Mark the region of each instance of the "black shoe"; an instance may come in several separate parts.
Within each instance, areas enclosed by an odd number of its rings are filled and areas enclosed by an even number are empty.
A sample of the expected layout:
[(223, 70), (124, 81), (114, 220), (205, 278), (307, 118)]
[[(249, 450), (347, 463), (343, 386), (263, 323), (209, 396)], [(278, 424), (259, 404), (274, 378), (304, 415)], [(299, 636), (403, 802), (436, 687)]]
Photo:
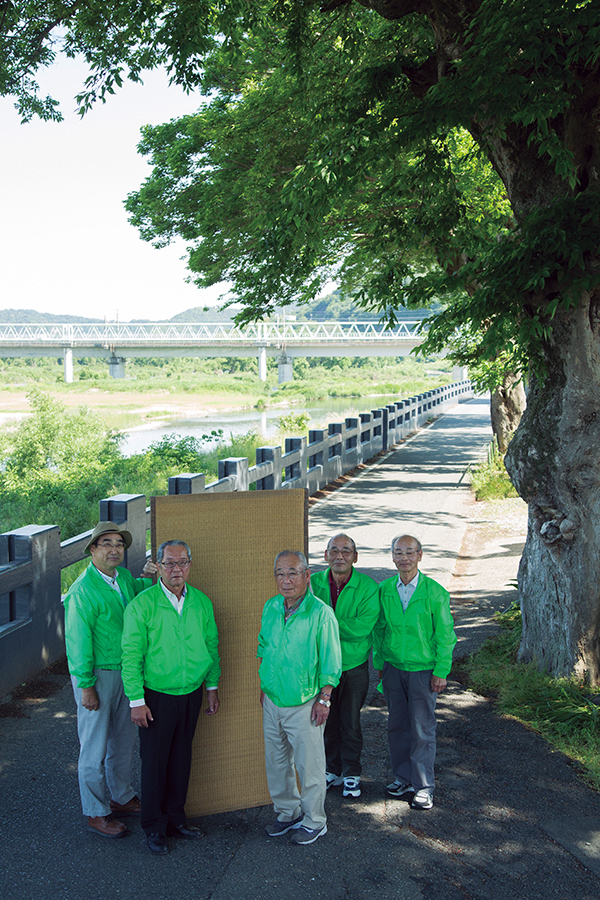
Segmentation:
[(186, 823), (181, 825), (170, 825), (168, 828), (168, 834), (175, 837), (179, 837), (187, 839), (198, 839), (204, 837), (204, 834), (200, 828), (191, 824)]
[(149, 833), (147, 836), (147, 846), (152, 853), (159, 854), (166, 854), (169, 852), (166, 840), (165, 835), (161, 833)]

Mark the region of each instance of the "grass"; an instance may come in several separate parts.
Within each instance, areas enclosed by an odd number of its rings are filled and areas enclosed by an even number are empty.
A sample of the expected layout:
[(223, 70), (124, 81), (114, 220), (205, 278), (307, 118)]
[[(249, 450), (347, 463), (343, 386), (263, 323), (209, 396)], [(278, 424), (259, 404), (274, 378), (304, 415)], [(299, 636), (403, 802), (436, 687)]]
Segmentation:
[(535, 662), (524, 664), (516, 661), (521, 634), (521, 614), (517, 603), (513, 603), (506, 611), (495, 616), (502, 628), (500, 635), (487, 641), (480, 651), (467, 659), (461, 669), (469, 689), (494, 699), (498, 711), (514, 718), (536, 731), (552, 746), (580, 764), (584, 771), (586, 781), (596, 789), (600, 789), (600, 709), (586, 682), (576, 678), (553, 678), (537, 669)]
[(499, 500), (519, 496), (511, 481), (504, 464), (504, 457), (499, 451), (494, 437), (488, 449), (487, 459), (471, 470), (471, 487), (477, 500)]

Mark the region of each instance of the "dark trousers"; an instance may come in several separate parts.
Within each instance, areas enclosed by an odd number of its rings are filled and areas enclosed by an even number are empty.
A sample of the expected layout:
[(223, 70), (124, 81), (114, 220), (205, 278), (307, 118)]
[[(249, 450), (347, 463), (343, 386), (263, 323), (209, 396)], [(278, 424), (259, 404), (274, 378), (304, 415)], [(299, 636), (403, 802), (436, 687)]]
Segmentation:
[(330, 774), (349, 776), (360, 776), (362, 769), (360, 760), (363, 744), (360, 717), (360, 712), (367, 695), (369, 683), (368, 660), (362, 664), (343, 672), (338, 686), (332, 691), (330, 712), (325, 727), (326, 768)]
[(435, 708), (438, 695), (430, 687), (432, 670), (412, 672), (397, 669), (389, 663), (384, 664), (382, 682), (384, 694), (388, 707), (388, 740), (392, 771), (395, 777), (404, 782), (412, 784), (415, 790), (434, 789), (434, 766), (436, 751), (436, 729)]
[(185, 695), (171, 695), (145, 689), (145, 698), (154, 720), (147, 728), (139, 728), (141, 765), (141, 825), (146, 834), (154, 832), (165, 833), (168, 824), (175, 826), (185, 824), (186, 818), (184, 809), (186, 800), (191, 767), (192, 743), (202, 703), (202, 686), (193, 692)]

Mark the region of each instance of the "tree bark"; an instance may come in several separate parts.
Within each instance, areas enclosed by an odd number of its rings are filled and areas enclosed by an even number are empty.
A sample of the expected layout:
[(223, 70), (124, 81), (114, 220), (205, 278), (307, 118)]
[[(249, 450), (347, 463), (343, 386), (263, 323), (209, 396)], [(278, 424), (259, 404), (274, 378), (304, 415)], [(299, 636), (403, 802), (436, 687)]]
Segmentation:
[(506, 466), (521, 496), (529, 503), (528, 537), (518, 573), (523, 621), (523, 634), (519, 655), (520, 661), (533, 661), (554, 676), (573, 674), (587, 676), (592, 683), (600, 682), (600, 544), (598, 528), (600, 517), (600, 296), (584, 296), (578, 308), (558, 316), (546, 355), (547, 375), (534, 381), (528, 397), (527, 408), (506, 455)]
[(517, 376), (508, 372), (504, 377), (502, 385), (491, 392), (491, 419), (492, 429), (497, 441), (498, 447), (501, 453), (505, 453), (512, 438), (519, 424), (526, 406), (526, 396), (522, 380)]

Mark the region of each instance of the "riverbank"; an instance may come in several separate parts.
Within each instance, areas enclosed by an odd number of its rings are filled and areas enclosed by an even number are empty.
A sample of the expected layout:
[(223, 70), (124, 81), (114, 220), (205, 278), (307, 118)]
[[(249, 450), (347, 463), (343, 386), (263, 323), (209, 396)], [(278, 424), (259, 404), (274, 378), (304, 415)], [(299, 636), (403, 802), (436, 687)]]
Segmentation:
[(108, 429), (121, 431), (163, 420), (207, 418), (218, 413), (254, 409), (294, 409), (330, 398), (373, 398), (373, 407), (380, 405), (384, 396), (410, 397), (451, 381), (451, 364), (446, 360), (428, 361), (410, 358), (391, 360), (384, 365), (381, 360), (352, 360), (342, 358), (329, 360), (295, 360), (294, 381), (278, 386), (276, 372), (269, 372), (267, 383), (260, 382), (253, 367), (255, 361), (172, 359), (158, 365), (149, 360), (131, 361), (126, 379), (111, 379), (102, 360), (79, 361), (75, 367), (75, 380), (70, 385), (62, 382), (62, 371), (55, 360), (30, 360), (27, 366), (23, 360), (0, 359), (0, 420), (5, 424), (18, 420), (29, 412), (28, 393), (35, 386), (71, 410), (84, 405), (101, 416)]

